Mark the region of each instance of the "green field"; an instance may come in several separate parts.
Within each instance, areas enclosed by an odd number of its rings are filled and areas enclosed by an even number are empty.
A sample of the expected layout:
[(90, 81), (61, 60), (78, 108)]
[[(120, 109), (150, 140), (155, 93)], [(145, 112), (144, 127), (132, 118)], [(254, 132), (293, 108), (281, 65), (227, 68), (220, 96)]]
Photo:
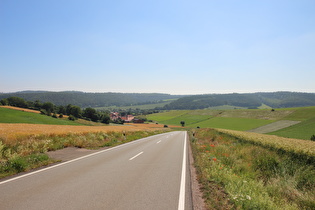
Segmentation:
[(195, 124), (189, 125), (189, 127), (193, 127), (210, 128), (221, 128), (235, 130), (244, 131), (259, 127), (270, 123), (275, 121), (269, 120), (254, 119), (240, 118), (233, 118), (219, 117), (215, 117)]
[(301, 123), (273, 132), (272, 132), (268, 134), (275, 135), (285, 137), (302, 139), (306, 139), (306, 140), (310, 139), (312, 135), (315, 135), (315, 107), (306, 107), (304, 108), (296, 108), (295, 112), (292, 113), (284, 118), (286, 120), (290, 120), (301, 121)]
[(181, 126), (180, 121), (185, 121), (185, 126), (193, 128), (199, 127), (202, 128), (219, 128), (243, 131), (249, 130), (281, 120), (286, 120), (301, 121), (301, 123), (270, 133), (271, 134), (285, 137), (303, 139), (310, 139), (311, 136), (315, 134), (315, 107), (305, 107), (301, 108), (292, 108), (276, 109), (275, 111), (271, 111), (271, 109), (253, 109), (255, 110), (247, 109), (223, 110), (211, 110), (207, 109), (201, 110), (177, 110), (148, 115), (146, 119), (163, 124)]
[(0, 107), (0, 123), (16, 123), (37, 124), (42, 124), (63, 125), (83, 125), (76, 122), (71, 121), (67, 119), (58, 119), (44, 115), (37, 114), (35, 113), (27, 112), (5, 108)]

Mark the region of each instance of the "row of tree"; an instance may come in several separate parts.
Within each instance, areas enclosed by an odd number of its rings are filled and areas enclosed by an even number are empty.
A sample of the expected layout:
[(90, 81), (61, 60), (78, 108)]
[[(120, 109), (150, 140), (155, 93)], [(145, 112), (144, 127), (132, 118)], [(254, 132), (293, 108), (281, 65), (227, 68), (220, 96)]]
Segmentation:
[(68, 115), (70, 120), (74, 120), (78, 118), (79, 118), (96, 122), (101, 122), (106, 124), (110, 124), (110, 120), (109, 113), (105, 111), (98, 111), (92, 108), (88, 108), (82, 109), (78, 106), (69, 104), (65, 106), (61, 105), (57, 106), (50, 102), (45, 102), (43, 103), (39, 101), (38, 100), (34, 102), (30, 101), (27, 101), (22, 98), (16, 97), (11, 97), (0, 100), (0, 105), (6, 105), (37, 110), (41, 111), (41, 113), (50, 116), (56, 116), (56, 114), (59, 114), (59, 116)]
[(126, 106), (140, 104), (146, 104), (157, 103), (169, 99), (175, 99), (183, 96), (169, 95), (170, 94), (149, 93), (87, 93), (75, 91), (56, 92), (40, 91), (22, 91), (24, 92), (8, 93), (0, 93), (0, 100), (4, 98), (13, 97), (19, 97), (24, 99), (28, 101), (49, 101), (56, 105), (61, 105), (65, 106), (68, 104), (73, 104), (84, 108), (89, 107), (97, 107), (120, 106)]

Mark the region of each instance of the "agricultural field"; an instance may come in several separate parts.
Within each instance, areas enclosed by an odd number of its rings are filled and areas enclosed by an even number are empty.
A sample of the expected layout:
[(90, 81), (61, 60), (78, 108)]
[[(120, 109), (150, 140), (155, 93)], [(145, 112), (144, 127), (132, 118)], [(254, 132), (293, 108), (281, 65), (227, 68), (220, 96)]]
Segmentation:
[[(160, 123), (167, 124), (167, 123), (171, 124), (175, 124), (179, 125), (181, 120), (186, 122), (186, 126), (190, 127), (194, 127), (198, 123), (203, 123), (204, 126), (208, 127), (214, 125), (211, 121), (215, 118), (226, 118), (233, 119), (231, 118), (242, 119), (251, 119), (257, 122), (258, 126), (270, 123), (281, 119), (294, 112), (294, 110), (286, 109), (273, 111), (269, 110), (250, 110), (246, 109), (246, 110), (242, 109), (232, 110), (211, 110), (206, 109), (202, 110), (176, 110), (160, 113), (148, 115), (146, 117), (150, 120), (156, 121)], [(241, 130), (246, 130), (246, 126)], [(250, 123), (256, 123), (248, 121)], [(206, 121), (210, 120), (210, 122)]]
[(295, 138), (309, 140), (313, 134), (314, 136), (315, 134), (315, 117), (310, 119), (309, 119), (297, 124), (280, 130), (268, 133), (269, 134), (274, 135), (291, 138)]
[(0, 107), (0, 123), (22, 123), (41, 124), (62, 125), (82, 125), (82, 124), (75, 122), (69, 120), (65, 118), (61, 119), (52, 118), (45, 115), (40, 115), (38, 111), (31, 110), (29, 111), (17, 110), (9, 108)]
[(208, 209), (311, 209), (315, 209), (315, 142), (307, 140), (291, 139), (281, 137), (237, 131), (218, 129), (193, 129), (190, 133), (190, 138), (193, 154), (198, 175), (198, 180), (202, 187), (203, 195)]
[(270, 134), (293, 138), (308, 139), (315, 133), (314, 126), (315, 128), (315, 107), (304, 107), (302, 108), (291, 108), (277, 109), (273, 111), (270, 109), (247, 109), (225, 110), (210, 110), (206, 109), (202, 110), (177, 110), (154, 114), (146, 115), (147, 119), (164, 124), (180, 126), (180, 121), (185, 121), (185, 126), (189, 128), (194, 128), (198, 127), (203, 128), (218, 128), (245, 131), (251, 130), (266, 125), (283, 120), (289, 121), (301, 121), (297, 124), (271, 133)]
[(276, 131), (270, 133), (268, 134), (274, 135), (292, 138), (304, 139), (309, 140), (312, 135), (315, 135), (315, 107), (307, 107), (303, 108), (297, 108), (295, 112), (292, 113), (284, 118), (286, 120), (290, 120), (301, 121), (301, 123), (292, 126)]
[(270, 120), (253, 119), (243, 118), (237, 118), (219, 117), (215, 117), (201, 122), (189, 125), (189, 127), (198, 127), (198, 126), (202, 128), (223, 128), (227, 129), (244, 131), (259, 127), (270, 123), (274, 121)]

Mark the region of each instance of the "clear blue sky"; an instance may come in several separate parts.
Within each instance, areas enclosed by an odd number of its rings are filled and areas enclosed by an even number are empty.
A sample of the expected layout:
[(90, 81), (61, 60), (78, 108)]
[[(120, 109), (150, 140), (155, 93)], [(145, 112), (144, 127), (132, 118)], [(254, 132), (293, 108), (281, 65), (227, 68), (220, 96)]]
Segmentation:
[(55, 91), (74, 90), (88, 92), (121, 92), (186, 94), (262, 92), (281, 91), (315, 92), (315, 0), (265, 0), (261, 1), (245, 0), (154, 0), (114, 0), (0, 0), (0, 92), (12, 92), (26, 90), (44, 90)]

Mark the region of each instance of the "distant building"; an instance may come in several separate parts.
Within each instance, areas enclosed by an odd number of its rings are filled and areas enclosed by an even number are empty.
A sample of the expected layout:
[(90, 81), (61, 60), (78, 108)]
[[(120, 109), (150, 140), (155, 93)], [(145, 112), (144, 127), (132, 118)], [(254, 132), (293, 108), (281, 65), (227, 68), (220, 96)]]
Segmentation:
[(127, 123), (131, 122), (134, 118), (134, 116), (132, 115), (121, 116), (118, 112), (111, 112), (110, 114), (110, 118), (112, 121), (116, 121), (116, 120), (120, 119)]
[(120, 119), (120, 114), (117, 112), (111, 112), (110, 114), (110, 118), (112, 121), (116, 121), (116, 120)]
[(125, 115), (127, 116), (122, 116), (121, 119), (125, 121), (127, 123), (131, 122), (135, 117), (132, 115)]
[(140, 119), (134, 119), (133, 122), (136, 123), (144, 123), (144, 120)]

